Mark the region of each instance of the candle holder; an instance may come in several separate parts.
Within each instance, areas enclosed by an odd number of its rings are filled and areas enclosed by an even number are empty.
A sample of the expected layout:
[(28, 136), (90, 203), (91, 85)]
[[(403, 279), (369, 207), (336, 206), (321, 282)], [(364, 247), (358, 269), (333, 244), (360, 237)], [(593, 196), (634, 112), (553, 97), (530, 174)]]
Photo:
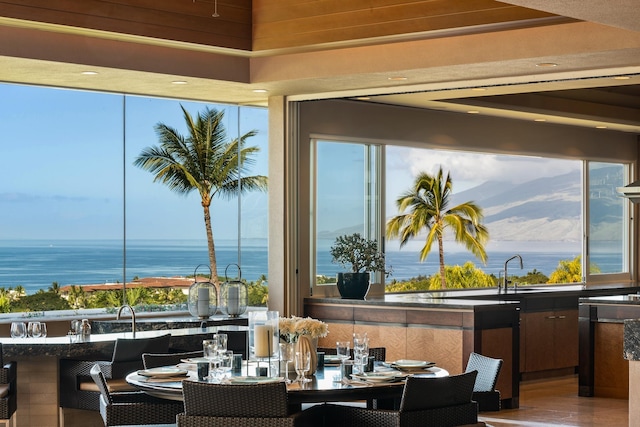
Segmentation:
[[(215, 285), (209, 281), (203, 282), (197, 282), (197, 269), (204, 265), (198, 265), (194, 272), (194, 283), (189, 287), (188, 304), (188, 308), (191, 315), (200, 319), (206, 319), (215, 314), (217, 307), (217, 293)], [(205, 266), (209, 268), (209, 277), (211, 277), (211, 267)]]
[[(268, 363), (269, 371), (271, 370), (272, 360), (279, 360), (279, 311), (251, 311), (249, 314), (249, 359), (258, 362), (258, 368), (262, 360)], [(270, 371), (268, 376), (272, 376)]]
[[(238, 264), (229, 264), (225, 269), (225, 282), (221, 284), (220, 293), (220, 307), (221, 311), (231, 317), (237, 317), (246, 311), (248, 304), (248, 289), (246, 284), (241, 279), (241, 270)], [(231, 265), (235, 265), (238, 269), (238, 280), (228, 280), (227, 271)]]

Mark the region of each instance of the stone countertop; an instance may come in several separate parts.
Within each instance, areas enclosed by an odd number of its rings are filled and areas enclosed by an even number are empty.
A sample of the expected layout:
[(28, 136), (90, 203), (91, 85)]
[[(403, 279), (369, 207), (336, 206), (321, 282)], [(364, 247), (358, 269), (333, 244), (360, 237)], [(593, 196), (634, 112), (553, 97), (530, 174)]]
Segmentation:
[(4, 359), (11, 360), (23, 357), (51, 357), (96, 360), (110, 359), (116, 339), (121, 338), (127, 339), (149, 337), (171, 334), (170, 349), (189, 351), (201, 348), (203, 339), (220, 330), (247, 330), (248, 326), (230, 325), (201, 328), (189, 328), (165, 330), (139, 331), (134, 334), (130, 332), (125, 332), (102, 334), (92, 334), (86, 342), (73, 342), (69, 336), (59, 337), (33, 338), (14, 338), (0, 337)]
[[(244, 315), (239, 317), (219, 316), (215, 316), (205, 319), (199, 319), (192, 316), (170, 317), (136, 317), (136, 331), (160, 330), (194, 328), (200, 328), (204, 322), (205, 327), (232, 325), (248, 325), (248, 317)], [(95, 320), (91, 322), (92, 326), (92, 333), (98, 334), (124, 332), (131, 331), (132, 322), (131, 317), (127, 315), (118, 320)]]
[(609, 295), (586, 297), (580, 298), (580, 303), (587, 304), (606, 304), (629, 305), (640, 305), (640, 294), (635, 293), (630, 295), (629, 293), (622, 295)]
[(628, 319), (624, 321), (624, 332), (623, 353), (625, 360), (636, 361), (640, 360), (640, 319)]
[(575, 296), (581, 299), (585, 297), (600, 298), (609, 298), (602, 296), (610, 295), (627, 294), (638, 291), (640, 287), (631, 287), (620, 284), (595, 285), (587, 287), (583, 284), (574, 284), (572, 285), (530, 285), (520, 287), (516, 290), (509, 288), (507, 292), (493, 288), (465, 289), (450, 289), (442, 291), (388, 293), (383, 295), (368, 297), (364, 300), (342, 299), (338, 297), (313, 297), (304, 299), (310, 303), (316, 302), (321, 303), (363, 305), (390, 305), (441, 308), (472, 309), (478, 310), (484, 307), (512, 304), (520, 302), (524, 299)]

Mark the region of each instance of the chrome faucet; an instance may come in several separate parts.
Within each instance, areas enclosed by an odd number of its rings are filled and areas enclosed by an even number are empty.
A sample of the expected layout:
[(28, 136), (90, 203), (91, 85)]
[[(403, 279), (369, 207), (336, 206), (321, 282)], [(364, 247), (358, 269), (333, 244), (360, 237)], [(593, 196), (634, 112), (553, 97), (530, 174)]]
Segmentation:
[(136, 325), (136, 319), (135, 312), (132, 306), (128, 305), (129, 304), (125, 304), (120, 307), (119, 308), (117, 312), (116, 320), (120, 320), (120, 318), (122, 311), (126, 308), (128, 308), (131, 314), (132, 322), (132, 330), (133, 336), (135, 339)]
[(517, 258), (519, 259), (520, 263), (520, 269), (523, 269), (523, 262), (522, 257), (518, 254), (515, 255), (511, 257), (512, 258), (507, 259), (504, 265), (504, 280), (503, 285), (504, 283), (504, 289), (505, 293), (506, 293), (508, 286), (509, 281), (508, 278), (508, 262)]

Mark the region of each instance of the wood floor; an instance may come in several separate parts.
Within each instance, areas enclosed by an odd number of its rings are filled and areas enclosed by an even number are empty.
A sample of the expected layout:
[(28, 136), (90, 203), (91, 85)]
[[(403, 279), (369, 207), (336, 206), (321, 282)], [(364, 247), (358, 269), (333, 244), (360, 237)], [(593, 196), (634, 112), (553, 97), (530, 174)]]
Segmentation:
[(593, 427), (597, 426), (616, 427), (628, 427), (628, 400), (624, 399), (578, 397), (578, 376), (570, 376), (557, 379), (536, 381), (529, 381), (521, 384), (520, 393), (520, 409), (504, 409), (498, 412), (484, 412), (480, 414), (480, 419), (493, 427), (553, 427), (560, 426)]

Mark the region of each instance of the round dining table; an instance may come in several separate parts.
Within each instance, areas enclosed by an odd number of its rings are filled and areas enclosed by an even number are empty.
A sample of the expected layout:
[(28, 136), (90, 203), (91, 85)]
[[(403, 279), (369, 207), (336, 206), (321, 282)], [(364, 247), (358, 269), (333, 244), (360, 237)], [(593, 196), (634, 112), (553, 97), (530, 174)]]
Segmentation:
[[(343, 379), (341, 375), (341, 369), (339, 365), (326, 365), (308, 377), (309, 381), (301, 382), (295, 380), (295, 373), (290, 373), (287, 389), (290, 411), (298, 411), (303, 403), (339, 402), (344, 401), (366, 401), (370, 403), (376, 400), (376, 408), (397, 409), (402, 395), (405, 381), (402, 380), (403, 375), (399, 375), (396, 381), (367, 381)], [(182, 381), (199, 381), (195, 371), (185, 369), (186, 375), (175, 377), (168, 376), (160, 377), (140, 375), (138, 371), (130, 373), (125, 377), (127, 382), (147, 394), (166, 399), (177, 400), (182, 400)], [(284, 377), (275, 375), (271, 377), (261, 377), (249, 375), (250, 371), (255, 372), (255, 367), (244, 362), (243, 371), (234, 373), (229, 386), (237, 382), (247, 383), (251, 382), (284, 381)], [(450, 375), (446, 370), (434, 366), (410, 375), (433, 377), (441, 377)], [(376, 369), (379, 373), (389, 368), (378, 363)]]

